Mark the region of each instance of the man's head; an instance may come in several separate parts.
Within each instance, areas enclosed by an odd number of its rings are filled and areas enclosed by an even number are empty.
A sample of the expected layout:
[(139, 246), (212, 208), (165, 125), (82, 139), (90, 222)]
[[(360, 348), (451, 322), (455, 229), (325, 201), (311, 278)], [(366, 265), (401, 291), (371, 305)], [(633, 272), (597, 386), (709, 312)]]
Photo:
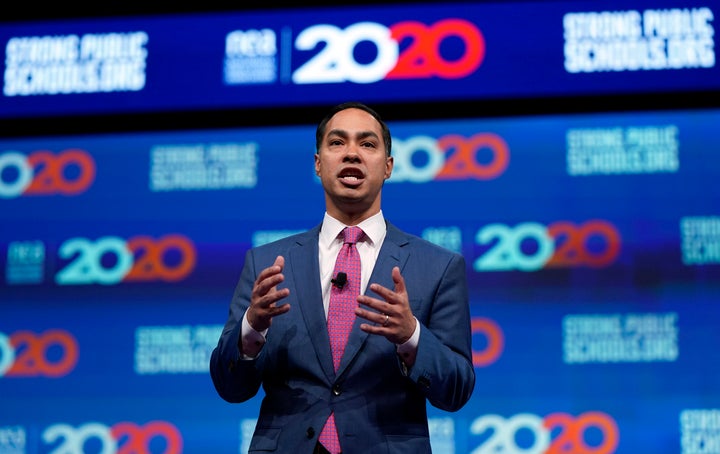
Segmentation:
[(390, 177), (393, 166), (393, 159), (390, 155), (390, 132), (386, 125), (372, 109), (362, 104), (346, 103), (332, 109), (330, 113), (318, 126), (316, 138), (315, 170), (320, 179), (325, 192), (326, 208), (330, 215), (349, 225), (354, 225), (380, 211), (381, 203), (381, 190), (385, 180)]

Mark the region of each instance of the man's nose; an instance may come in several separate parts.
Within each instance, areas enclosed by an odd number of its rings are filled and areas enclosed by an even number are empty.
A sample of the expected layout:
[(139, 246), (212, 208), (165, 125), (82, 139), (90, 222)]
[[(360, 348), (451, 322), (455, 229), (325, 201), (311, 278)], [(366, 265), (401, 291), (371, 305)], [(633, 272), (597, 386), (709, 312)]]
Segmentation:
[(346, 148), (345, 153), (343, 159), (347, 161), (349, 160), (352, 161), (360, 160), (360, 158), (359, 145), (351, 144)]

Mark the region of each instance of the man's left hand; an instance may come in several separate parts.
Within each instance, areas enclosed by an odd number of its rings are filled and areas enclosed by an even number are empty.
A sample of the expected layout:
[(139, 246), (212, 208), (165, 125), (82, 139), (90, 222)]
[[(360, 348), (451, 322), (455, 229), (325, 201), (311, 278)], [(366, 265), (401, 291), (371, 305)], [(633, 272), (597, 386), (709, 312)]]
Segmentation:
[(409, 340), (415, 329), (417, 321), (410, 308), (409, 299), (404, 279), (400, 272), (399, 267), (394, 267), (392, 271), (392, 278), (395, 285), (393, 290), (387, 288), (375, 283), (370, 284), (370, 289), (384, 299), (382, 300), (363, 295), (358, 295), (358, 302), (376, 311), (372, 311), (359, 307), (355, 309), (355, 315), (374, 323), (370, 324), (364, 323), (360, 326), (362, 330), (369, 333), (382, 335), (395, 344), (399, 345)]

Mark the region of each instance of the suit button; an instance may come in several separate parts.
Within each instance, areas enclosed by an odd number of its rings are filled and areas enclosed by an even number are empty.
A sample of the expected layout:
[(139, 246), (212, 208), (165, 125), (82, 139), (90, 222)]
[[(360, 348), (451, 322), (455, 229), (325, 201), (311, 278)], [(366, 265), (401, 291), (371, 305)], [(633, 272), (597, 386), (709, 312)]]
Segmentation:
[(339, 396), (341, 393), (341, 389), (340, 385), (336, 384), (337, 385), (334, 385), (332, 389), (332, 393), (336, 396)]
[(430, 384), (430, 381), (425, 377), (420, 377), (418, 380), (418, 384), (424, 388), (426, 389), (429, 388)]
[(314, 428), (313, 427), (309, 427), (306, 432), (306, 437), (309, 439), (313, 438), (315, 434)]

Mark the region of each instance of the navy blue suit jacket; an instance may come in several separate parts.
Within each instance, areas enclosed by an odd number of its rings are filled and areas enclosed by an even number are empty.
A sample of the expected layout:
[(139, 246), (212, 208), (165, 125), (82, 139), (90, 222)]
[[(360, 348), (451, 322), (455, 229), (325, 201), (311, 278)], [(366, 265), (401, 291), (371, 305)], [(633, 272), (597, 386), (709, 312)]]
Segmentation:
[[(319, 277), (318, 242), (320, 227), (249, 250), (230, 307), (229, 316), (218, 344), (211, 356), (210, 369), (215, 388), (221, 397), (230, 402), (243, 402), (255, 396), (262, 385), (264, 393), (257, 424), (250, 446), (250, 452), (311, 453), (326, 420), (333, 410), (344, 454), (395, 453), (417, 454), (430, 452), (426, 402), (446, 411), (457, 411), (469, 400), (475, 383), (471, 354), (470, 320), (464, 257), (404, 232), (388, 223), (387, 233), (369, 282), (393, 289), (391, 269), (398, 265), (405, 280), (411, 308), (421, 327), (417, 359), (408, 371), (399, 359), (395, 345), (382, 336), (364, 333), (359, 328), (360, 323), (370, 323), (360, 317), (355, 322), (338, 371), (334, 372)], [(285, 257), (284, 282), (280, 287), (290, 288), (290, 295), (278, 304), (291, 304), (290, 312), (274, 318), (267, 334), (267, 342), (254, 360), (243, 360), (238, 344), (242, 317), (249, 306), (253, 283), (261, 270), (271, 265), (279, 254)], [(380, 298), (369, 290), (365, 294)]]

